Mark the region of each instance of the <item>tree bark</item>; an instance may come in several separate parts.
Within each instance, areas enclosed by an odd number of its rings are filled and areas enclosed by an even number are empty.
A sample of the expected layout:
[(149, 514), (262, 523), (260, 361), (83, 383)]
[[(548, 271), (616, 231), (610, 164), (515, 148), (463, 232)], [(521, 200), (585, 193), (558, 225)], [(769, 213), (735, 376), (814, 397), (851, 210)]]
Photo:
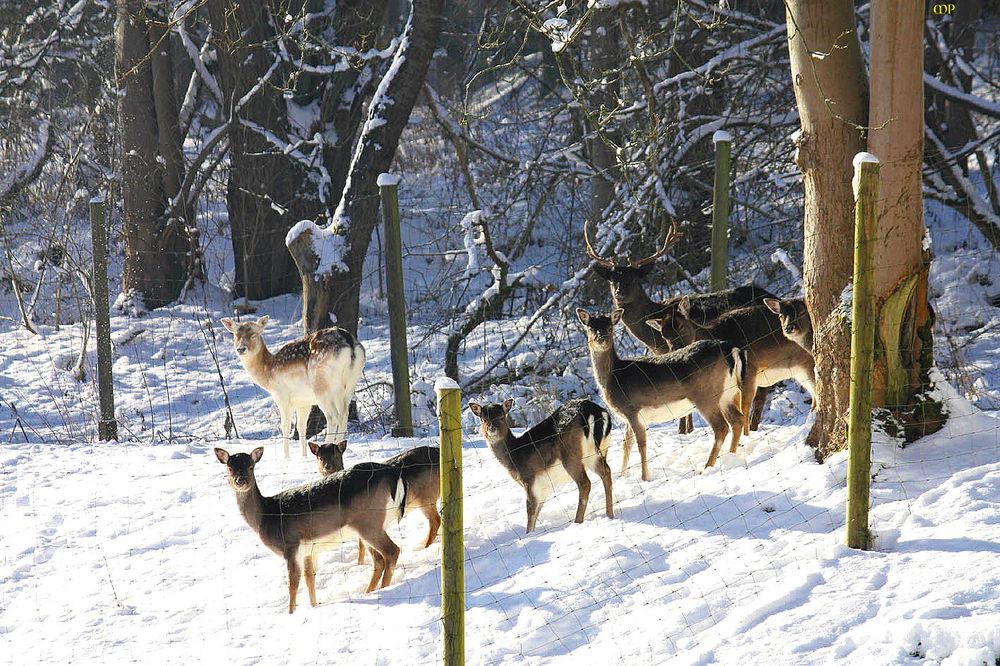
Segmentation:
[(937, 430), (943, 423), (940, 406), (919, 395), (929, 383), (928, 371), (933, 362), (932, 313), (928, 300), (928, 275), (931, 253), (922, 246), (926, 232), (923, 219), (922, 180), (924, 126), (923, 70), (923, 36), (924, 4), (916, 0), (874, 0), (871, 11), (871, 92), (868, 148), (882, 163), (875, 254), (875, 292), (877, 319), (875, 362), (873, 372), (873, 405), (889, 408), (903, 425), (907, 441)]
[(814, 446), (819, 459), (845, 446), (849, 391), (850, 334), (843, 312), (839, 307), (842, 292), (852, 279), (853, 200), (851, 185), (853, 156), (864, 148), (862, 128), (867, 119), (867, 83), (856, 31), (853, 4), (846, 0), (819, 1), (789, 0), (786, 5), (792, 80), (802, 128), (796, 140), (796, 161), (804, 176), (804, 255), (803, 276), (807, 303), (813, 323), (816, 364), (818, 411), (808, 441)]
[[(299, 268), (303, 292), (303, 322), (307, 332), (328, 326), (331, 313), (339, 326), (357, 333), (362, 268), (377, 217), (379, 203), (377, 177), (389, 169), (402, 133), (424, 81), (440, 30), (443, 0), (412, 0), (410, 18), (394, 60), (370, 105), (367, 122), (355, 150), (341, 200), (330, 226), (322, 231), (315, 227), (298, 235), (288, 246)], [(325, 271), (320, 269), (319, 253), (325, 253), (321, 246), (331, 242), (342, 245), (338, 253), (342, 261)]]
[(176, 299), (186, 279), (184, 267), (188, 249), (181, 235), (168, 233), (165, 215), (167, 201), (165, 159), (161, 154), (160, 134), (156, 102), (176, 103), (172, 100), (156, 100), (148, 21), (143, 15), (145, 3), (140, 0), (119, 0), (117, 7), (116, 46), (116, 73), (120, 93), (118, 102), (125, 246), (124, 291), (140, 293), (146, 306), (153, 308), (168, 304)]

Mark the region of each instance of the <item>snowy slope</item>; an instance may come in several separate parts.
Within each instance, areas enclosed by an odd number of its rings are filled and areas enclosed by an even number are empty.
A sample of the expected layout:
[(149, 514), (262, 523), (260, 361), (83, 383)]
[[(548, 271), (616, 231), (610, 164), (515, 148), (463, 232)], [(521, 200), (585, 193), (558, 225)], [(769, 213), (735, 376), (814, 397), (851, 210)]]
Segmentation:
[[(576, 492), (566, 488), (544, 506), (538, 532), (525, 537), (523, 493), (503, 472), (477, 434), (465, 433), (467, 640), (469, 663), (885, 663), (993, 664), (1000, 651), (1000, 421), (950, 394), (953, 417), (944, 431), (901, 450), (888, 440), (876, 443), (873, 523), (879, 550), (855, 553), (842, 546), (846, 463), (842, 453), (824, 465), (815, 464), (800, 427), (764, 427), (737, 456), (724, 455), (717, 469), (700, 472), (710, 442), (705, 427), (680, 437), (669, 424), (652, 431), (653, 482), (615, 478), (615, 520), (604, 518), (601, 484), (595, 484), (585, 524), (571, 524)], [(346, 658), (381, 664), (437, 663), (439, 635), (438, 543), (419, 551), (426, 526), (421, 516), (406, 517), (396, 535), (404, 551), (392, 586), (371, 596), (360, 593), (368, 570), (354, 564), (352, 546), (323, 556), (317, 583), (320, 606), (286, 614), (285, 568), (242, 522), (212, 445), (246, 451), (260, 441), (108, 446), (9, 443), (0, 449), (0, 548), (4, 574), (0, 587), (0, 660), (4, 663), (318, 663)], [(278, 441), (271, 439), (257, 473), (265, 494), (315, 477), (312, 461), (280, 458)], [(352, 443), (347, 462), (380, 458), (418, 442), (370, 438)], [(613, 468), (620, 462), (619, 428), (612, 451)]]

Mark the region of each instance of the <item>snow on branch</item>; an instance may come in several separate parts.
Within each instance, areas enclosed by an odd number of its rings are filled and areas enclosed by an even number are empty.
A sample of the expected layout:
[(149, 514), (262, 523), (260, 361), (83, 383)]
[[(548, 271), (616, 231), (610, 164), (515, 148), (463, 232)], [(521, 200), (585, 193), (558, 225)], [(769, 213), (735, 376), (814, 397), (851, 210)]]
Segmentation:
[(1000, 120), (1000, 105), (980, 97), (965, 92), (960, 89), (942, 82), (930, 74), (925, 72), (924, 77), (925, 85), (940, 94), (953, 101), (960, 102), (976, 112)]
[(5, 203), (16, 196), (21, 190), (32, 182), (39, 174), (43, 165), (50, 155), (51, 149), (54, 142), (54, 135), (51, 131), (51, 122), (46, 118), (40, 127), (36, 150), (27, 161), (17, 166), (9, 173), (0, 178), (0, 204)]

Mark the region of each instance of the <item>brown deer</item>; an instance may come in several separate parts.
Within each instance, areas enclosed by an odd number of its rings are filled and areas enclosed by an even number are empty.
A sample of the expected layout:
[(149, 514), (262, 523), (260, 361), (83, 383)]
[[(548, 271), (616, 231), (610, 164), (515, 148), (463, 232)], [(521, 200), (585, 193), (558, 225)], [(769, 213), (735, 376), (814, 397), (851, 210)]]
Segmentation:
[(480, 420), (483, 437), (499, 462), (526, 492), (527, 532), (533, 531), (542, 506), (552, 490), (573, 480), (578, 487), (578, 503), (574, 522), (583, 523), (591, 489), (588, 469), (600, 477), (604, 486), (607, 517), (614, 518), (611, 471), (606, 460), (611, 424), (611, 413), (589, 400), (581, 399), (571, 401), (560, 407), (552, 414), (519, 436), (513, 435), (508, 417), (513, 401), (508, 399), (502, 404), (481, 405), (474, 402), (469, 404), (470, 409)]
[(311, 605), (316, 606), (315, 580), (318, 554), (358, 535), (370, 550), (374, 560), (373, 573), (365, 592), (389, 585), (400, 550), (385, 531), (386, 524), (403, 516), (406, 499), (406, 486), (397, 469), (376, 463), (362, 463), (347, 470), (312, 483), (285, 490), (271, 497), (262, 496), (256, 481), (253, 467), (263, 456), (263, 446), (250, 452), (230, 454), (225, 449), (215, 448), (215, 455), (227, 468), (229, 484), (234, 492), (241, 515), (268, 548), (285, 559), (288, 571), (289, 613), (294, 612), (300, 579), (304, 572)]
[(783, 335), (811, 353), (813, 349), (813, 331), (810, 316), (804, 300), (800, 299), (792, 299), (786, 300), (774, 298), (768, 298), (764, 300), (765, 306), (779, 318)]
[(637, 442), (641, 460), (642, 480), (650, 480), (646, 451), (646, 424), (667, 421), (688, 415), (697, 409), (713, 430), (715, 440), (706, 467), (713, 466), (731, 426), (734, 450), (742, 433), (742, 414), (739, 408), (739, 391), (744, 379), (745, 353), (737, 347), (716, 341), (699, 341), (675, 351), (658, 356), (637, 359), (619, 358), (614, 347), (614, 327), (622, 318), (622, 309), (615, 309), (610, 316), (594, 315), (579, 307), (575, 312), (585, 329), (594, 375), (602, 396), (611, 409), (626, 421), (623, 454), (622, 476), (626, 475), (632, 441)]
[[(617, 258), (600, 256), (594, 249), (590, 241), (586, 225), (584, 225), (586, 255), (595, 262), (595, 272), (609, 282), (614, 309), (623, 309), (622, 322), (631, 335), (638, 340), (653, 354), (662, 354), (690, 343), (693, 339), (681, 341), (679, 336), (662, 336), (645, 324), (649, 319), (662, 319), (674, 313), (683, 296), (672, 297), (662, 302), (653, 301), (641, 285), (657, 259), (665, 254), (680, 238), (675, 225), (671, 226), (661, 247), (652, 255), (636, 260), (626, 258), (623, 262)], [(759, 303), (774, 295), (758, 286), (750, 284), (717, 292), (688, 296), (692, 305), (692, 316), (706, 323), (730, 309)], [(768, 392), (766, 388), (755, 396), (751, 421), (754, 430), (759, 422)], [(679, 432), (686, 435), (693, 427), (690, 415), (679, 420)]]
[(267, 315), (254, 322), (237, 323), (228, 318), (221, 319), (222, 325), (234, 335), (234, 347), (244, 367), (257, 384), (271, 395), (278, 409), (285, 457), (289, 457), (289, 438), (294, 413), (303, 456), (307, 455), (306, 425), (312, 405), (317, 405), (327, 419), (326, 442), (338, 441), (346, 435), (348, 409), (366, 360), (365, 350), (353, 334), (339, 327), (326, 328), (284, 345), (272, 355), (263, 340), (263, 331), (269, 320)]
[[(743, 349), (746, 353), (747, 362), (744, 382), (741, 386), (741, 411), (745, 416), (743, 426), (744, 433), (749, 434), (750, 396), (754, 396), (760, 387), (768, 387), (787, 379), (795, 379), (809, 391), (815, 404), (815, 366), (812, 354), (781, 334), (781, 325), (778, 318), (765, 304), (731, 310), (708, 324), (701, 324), (677, 314), (669, 324), (684, 330), (684, 337), (696, 340), (717, 340)], [(646, 323), (653, 329), (661, 333), (668, 325), (666, 321), (653, 319)], [(689, 307), (682, 302), (678, 312), (689, 312)], [(736, 453), (735, 442), (730, 453)]]
[[(383, 464), (398, 469), (406, 485), (406, 512), (410, 513), (414, 510), (419, 510), (428, 519), (429, 527), (424, 547), (429, 547), (435, 539), (441, 524), (441, 517), (437, 508), (440, 492), (440, 448), (428, 446), (421, 446), (406, 451), (386, 460)], [(309, 448), (316, 457), (320, 474), (324, 477), (344, 470), (343, 455), (347, 448), (346, 440), (336, 444), (320, 444), (310, 441)], [(364, 563), (364, 545), (359, 540), (358, 563)]]

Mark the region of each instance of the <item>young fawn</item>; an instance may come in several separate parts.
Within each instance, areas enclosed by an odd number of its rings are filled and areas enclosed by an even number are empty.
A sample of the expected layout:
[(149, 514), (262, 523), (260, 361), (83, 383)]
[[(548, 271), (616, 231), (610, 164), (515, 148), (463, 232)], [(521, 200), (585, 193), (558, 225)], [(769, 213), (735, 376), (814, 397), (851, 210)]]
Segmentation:
[[(441, 518), (436, 505), (440, 495), (440, 451), (437, 447), (421, 446), (406, 451), (386, 460), (383, 464), (398, 470), (407, 487), (405, 508), (407, 513), (418, 510), (425, 515), (429, 524), (428, 534), (424, 544), (425, 549), (432, 544), (441, 525)], [(343, 455), (347, 447), (347, 442), (343, 441), (338, 444), (320, 444), (310, 441), (309, 448), (316, 457), (320, 473), (324, 478), (344, 469)], [(360, 565), (364, 560), (364, 548), (359, 540), (358, 561)]]
[(264, 343), (263, 330), (270, 318), (264, 315), (255, 322), (238, 323), (228, 318), (221, 319), (222, 324), (234, 337), (234, 346), (242, 364), (255, 382), (272, 396), (278, 409), (285, 457), (289, 457), (289, 443), (293, 412), (299, 433), (302, 455), (306, 455), (306, 425), (312, 405), (317, 405), (327, 419), (326, 442), (338, 441), (346, 435), (348, 408), (366, 359), (364, 348), (350, 332), (338, 327), (323, 329), (287, 344), (272, 354)]
[[(731, 310), (705, 326), (680, 314), (680, 319), (676, 318), (669, 324), (689, 330), (684, 334), (698, 340), (717, 340), (742, 349), (746, 352), (746, 371), (741, 390), (741, 410), (744, 415), (743, 431), (748, 434), (750, 430), (749, 417), (752, 397), (757, 393), (758, 387), (769, 387), (787, 379), (794, 379), (807, 389), (815, 400), (815, 368), (812, 354), (781, 334), (781, 324), (778, 317), (766, 306), (761, 305)], [(656, 319), (646, 322), (649, 326), (661, 332), (669, 323)], [(734, 443), (730, 453), (736, 452)]]
[(606, 460), (611, 424), (611, 414), (590, 400), (578, 399), (561, 406), (551, 415), (519, 436), (512, 434), (508, 417), (513, 401), (483, 406), (474, 402), (469, 404), (471, 411), (480, 419), (483, 436), (499, 462), (525, 490), (527, 497), (527, 533), (533, 531), (541, 508), (553, 488), (574, 480), (578, 489), (578, 502), (575, 523), (583, 523), (591, 489), (587, 470), (593, 471), (601, 478), (605, 492), (607, 517), (613, 517), (612, 477)]
[(804, 300), (800, 299), (785, 300), (773, 298), (764, 299), (765, 306), (772, 312), (777, 315), (781, 325), (781, 330), (783, 335), (811, 353), (813, 348), (813, 331), (810, 316)]
[(614, 347), (614, 326), (621, 320), (622, 310), (617, 308), (608, 316), (592, 315), (584, 309), (577, 308), (577, 316), (585, 328), (593, 371), (604, 402), (627, 423), (623, 446), (622, 476), (626, 475), (633, 440), (637, 443), (641, 460), (642, 480), (650, 480), (646, 451), (646, 424), (673, 420), (697, 410), (713, 429), (715, 439), (706, 467), (714, 466), (726, 435), (732, 426), (733, 450), (737, 446), (742, 430), (742, 414), (738, 405), (746, 360), (745, 353), (737, 347), (714, 341), (699, 341), (675, 351), (655, 357), (636, 359), (619, 358)]
[(268, 498), (260, 493), (253, 469), (263, 454), (263, 447), (258, 447), (251, 452), (230, 454), (225, 449), (215, 448), (215, 455), (227, 468), (229, 484), (234, 492), (241, 515), (268, 548), (285, 559), (288, 571), (289, 613), (294, 612), (300, 579), (304, 572), (311, 605), (316, 606), (315, 580), (318, 554), (358, 535), (373, 554), (373, 574), (365, 592), (372, 592), (380, 582), (385, 588), (391, 581), (400, 550), (384, 530), (387, 524), (402, 517), (406, 500), (406, 486), (397, 469), (374, 463), (364, 463), (316, 482), (285, 490)]

